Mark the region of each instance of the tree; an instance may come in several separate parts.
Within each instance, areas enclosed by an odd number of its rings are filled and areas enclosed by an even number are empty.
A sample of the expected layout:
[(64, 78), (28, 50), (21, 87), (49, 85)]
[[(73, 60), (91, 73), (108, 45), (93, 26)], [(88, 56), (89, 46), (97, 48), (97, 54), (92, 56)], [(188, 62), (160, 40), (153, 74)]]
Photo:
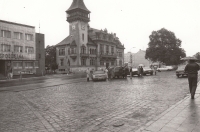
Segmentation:
[(148, 48), (146, 49), (146, 53), (145, 58), (150, 60), (154, 62), (161, 62), (166, 64), (167, 65), (176, 65), (181, 63), (180, 58), (184, 57), (186, 56), (185, 51), (184, 49), (180, 48), (181, 46), (181, 40), (176, 38), (175, 34), (173, 32), (169, 31), (164, 28), (161, 29), (157, 31), (153, 31), (151, 35), (149, 37), (150, 41), (148, 44)]
[(45, 55), (45, 63), (46, 67), (48, 67), (52, 69), (54, 72), (58, 67), (58, 66), (56, 62), (56, 47), (54, 46), (50, 46), (48, 45), (45, 50), (46, 54)]
[(195, 57), (199, 60), (197, 61), (200, 62), (200, 52), (198, 52), (193, 56)]

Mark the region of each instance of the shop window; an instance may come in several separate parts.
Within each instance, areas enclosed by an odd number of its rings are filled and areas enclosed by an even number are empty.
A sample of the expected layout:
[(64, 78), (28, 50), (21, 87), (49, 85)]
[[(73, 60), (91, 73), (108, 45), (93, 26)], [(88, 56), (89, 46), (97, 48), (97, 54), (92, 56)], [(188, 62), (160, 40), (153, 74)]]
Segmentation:
[(11, 31), (5, 30), (1, 30), (1, 37), (10, 38), (11, 38)]
[(25, 68), (33, 68), (34, 64), (33, 66), (33, 62), (25, 62)]
[(22, 62), (13, 62), (13, 68), (16, 69), (22, 69)]

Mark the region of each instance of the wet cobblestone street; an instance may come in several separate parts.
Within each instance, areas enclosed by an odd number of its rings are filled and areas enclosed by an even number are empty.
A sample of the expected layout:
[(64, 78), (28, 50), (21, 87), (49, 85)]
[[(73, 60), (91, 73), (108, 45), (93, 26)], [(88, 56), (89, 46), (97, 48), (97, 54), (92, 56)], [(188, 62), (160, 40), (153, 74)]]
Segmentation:
[[(169, 72), (161, 72), (153, 76), (144, 76), (143, 78), (133, 77), (132, 80), (130, 78), (124, 79), (113, 79), (112, 81), (100, 82), (84, 82), (64, 84), (55, 86), (50, 86), (40, 89), (38, 84), (36, 89), (26, 91), (8, 92), (0, 92), (0, 132), (130, 132), (135, 131), (168, 108), (182, 99), (188, 94), (188, 85), (187, 78), (176, 78), (174, 71)], [(34, 86), (24, 85), (17, 87), (29, 88)]]

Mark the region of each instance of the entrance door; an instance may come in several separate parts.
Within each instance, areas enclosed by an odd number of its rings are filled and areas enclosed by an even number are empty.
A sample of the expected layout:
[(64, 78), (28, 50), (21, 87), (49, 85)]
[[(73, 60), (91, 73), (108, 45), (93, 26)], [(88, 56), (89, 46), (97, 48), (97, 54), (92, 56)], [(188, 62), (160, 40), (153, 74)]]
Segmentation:
[(0, 77), (3, 76), (5, 76), (5, 70), (6, 72), (5, 65), (5, 61), (4, 60), (0, 60)]
[(109, 66), (109, 63), (106, 63), (106, 68), (110, 67)]

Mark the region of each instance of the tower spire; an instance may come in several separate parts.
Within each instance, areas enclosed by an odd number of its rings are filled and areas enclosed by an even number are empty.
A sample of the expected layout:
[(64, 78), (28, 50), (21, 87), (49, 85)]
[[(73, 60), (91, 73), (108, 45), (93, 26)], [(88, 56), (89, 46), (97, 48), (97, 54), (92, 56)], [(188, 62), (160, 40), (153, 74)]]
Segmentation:
[(69, 12), (76, 9), (80, 9), (85, 11), (89, 13), (90, 13), (90, 12), (85, 5), (83, 1), (84, 0), (73, 0), (73, 1), (70, 7), (66, 12)]

